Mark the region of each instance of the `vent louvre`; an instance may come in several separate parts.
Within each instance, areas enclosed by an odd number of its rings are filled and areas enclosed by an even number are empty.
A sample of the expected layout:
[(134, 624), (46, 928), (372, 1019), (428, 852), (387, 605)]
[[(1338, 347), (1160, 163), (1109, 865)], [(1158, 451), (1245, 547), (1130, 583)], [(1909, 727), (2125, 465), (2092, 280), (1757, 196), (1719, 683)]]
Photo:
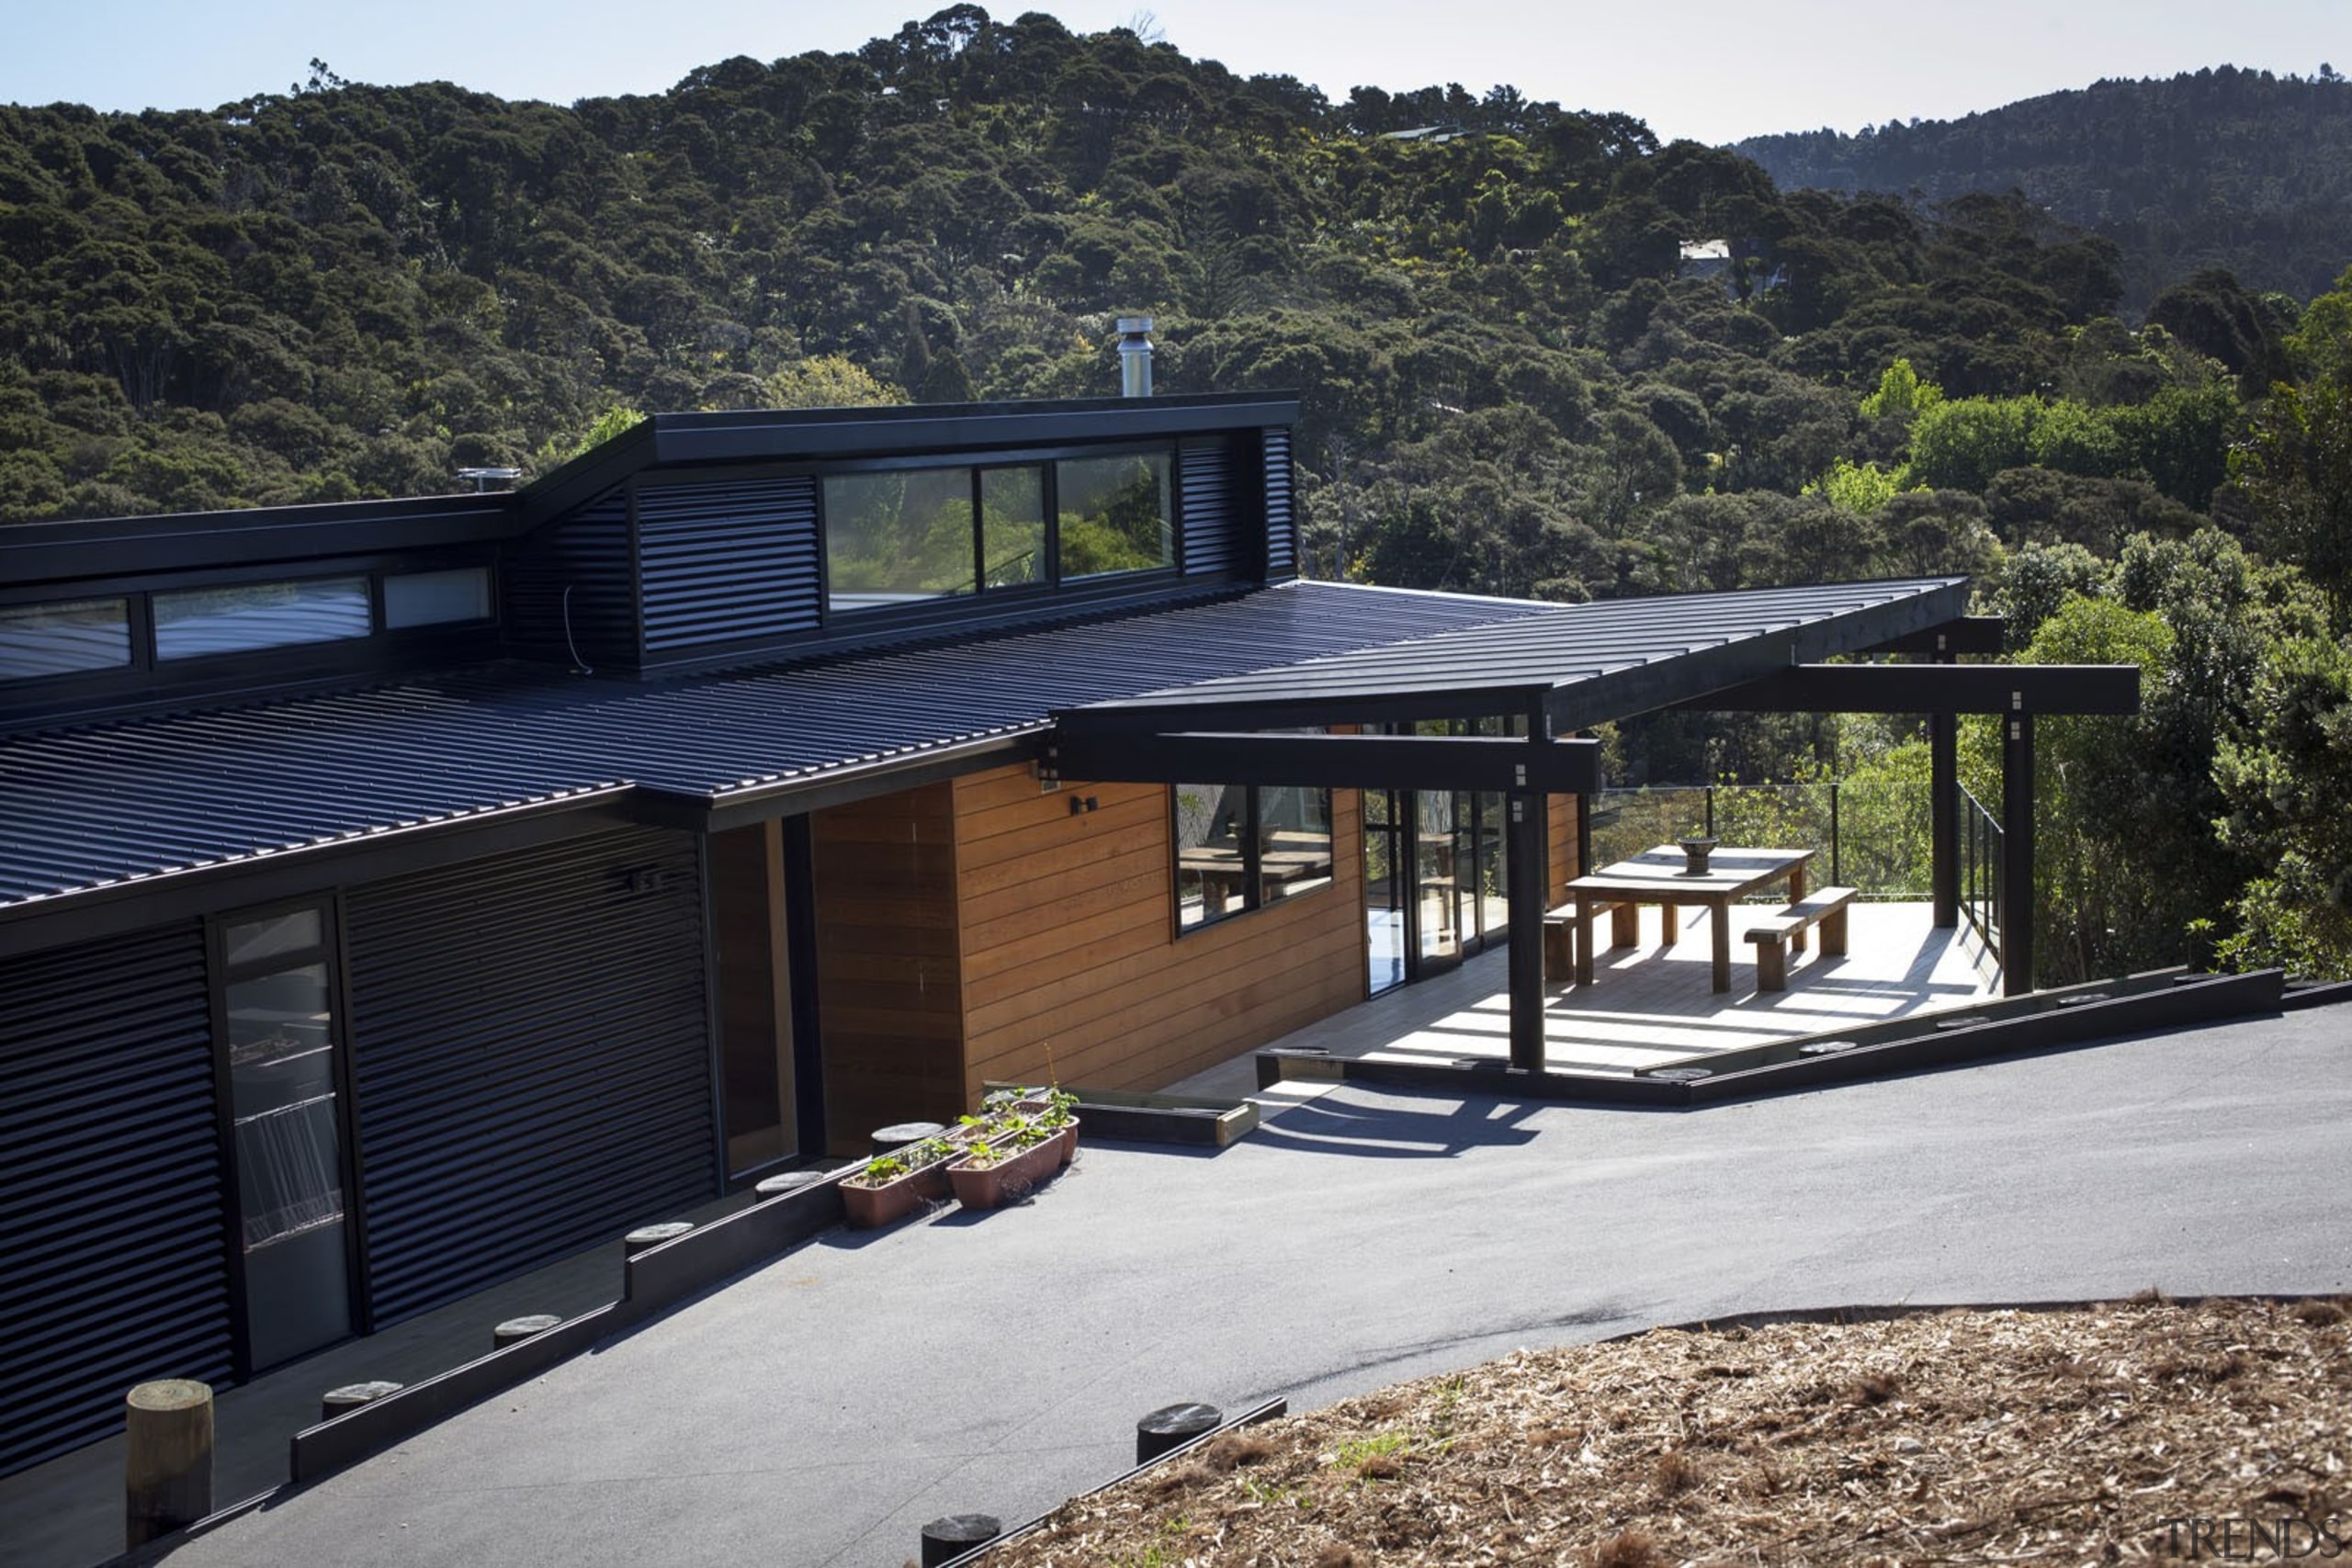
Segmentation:
[(1297, 576), (1298, 566), (1292, 434), (1287, 428), (1269, 428), (1262, 432), (1266, 522), (1265, 538), (1266, 581), (1272, 583)]
[(1178, 451), (1177, 483), (1183, 557), (1182, 570), (1188, 576), (1225, 576), (1233, 574), (1235, 533), (1234, 482), (1229, 447), (1225, 441), (1183, 442)]

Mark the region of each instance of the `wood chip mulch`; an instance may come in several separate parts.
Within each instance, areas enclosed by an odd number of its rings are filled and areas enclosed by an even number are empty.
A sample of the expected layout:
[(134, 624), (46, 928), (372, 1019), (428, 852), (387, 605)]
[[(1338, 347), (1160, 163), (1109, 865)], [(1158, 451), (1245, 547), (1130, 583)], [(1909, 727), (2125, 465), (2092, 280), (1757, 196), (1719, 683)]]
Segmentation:
[(1521, 1563), (1636, 1568), (1685, 1564), (2103, 1563), (2155, 1561), (2352, 1561), (2352, 1326), (2345, 1302), (2216, 1300), (2184, 1305), (2153, 1295), (2095, 1308), (2038, 1311), (1955, 1310), (1877, 1320), (1650, 1333), (1619, 1342), (1511, 1356), (1458, 1375), (1423, 1380), (1224, 1437), (1122, 1486), (1065, 1506), (1046, 1529), (991, 1553), (989, 1568), (1178, 1568), (1190, 1564), (1274, 1564), (1329, 1568)]

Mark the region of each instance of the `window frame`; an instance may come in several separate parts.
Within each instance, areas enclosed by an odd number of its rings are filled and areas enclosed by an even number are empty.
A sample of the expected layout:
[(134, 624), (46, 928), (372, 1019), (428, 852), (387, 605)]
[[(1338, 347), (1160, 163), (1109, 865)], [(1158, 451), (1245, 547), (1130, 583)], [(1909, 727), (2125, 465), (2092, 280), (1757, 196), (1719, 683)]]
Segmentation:
[[(1263, 910), (1287, 906), (1295, 900), (1326, 892), (1337, 885), (1339, 863), (1334, 791), (1330, 786), (1241, 785), (1209, 783), (1168, 785), (1168, 818), (1170, 840), (1170, 919), (1177, 941)], [(1204, 895), (1202, 918), (1188, 924), (1184, 919), (1184, 882), (1179, 858), (1183, 852), (1178, 813), (1178, 792), (1190, 786), (1244, 793), (1240, 835), (1240, 905), (1211, 914)], [(1326, 841), (1330, 847), (1330, 873), (1316, 886), (1270, 898), (1264, 897), (1265, 798), (1270, 790), (1295, 788), (1322, 797)]]
[[(365, 1210), (358, 1125), (344, 900), (339, 893), (330, 892), (217, 911), (205, 918), (208, 1001), (221, 1188), (221, 1234), (228, 1275), (234, 1371), (241, 1381), (293, 1362), (257, 1365), (253, 1359), (252, 1314), (247, 1285), (243, 1172), (231, 1046), (230, 993), (237, 984), (316, 964), (323, 970), (327, 996), (336, 1116), (347, 1326), (338, 1344), (376, 1331), (367, 1287)], [(319, 941), (232, 963), (226, 947), (232, 929), (307, 911), (319, 916)]]
[[(0, 677), (0, 694), (28, 700), (39, 713), (110, 700), (237, 689), (256, 683), (231, 678), (269, 670), (270, 662), (299, 653), (304, 665), (297, 679), (368, 672), (420, 646), (492, 634), (503, 624), (503, 575), (494, 553), (401, 550), (294, 563), (265, 574), (232, 568), (107, 578), (0, 591), (0, 604), (11, 609), (118, 597), (127, 602), (131, 658), (124, 664), (56, 673)], [(154, 599), (160, 594), (243, 586), (355, 579), (364, 580), (369, 628), (364, 635), (159, 658)], [(392, 627), (386, 621), (384, 581), (389, 578), (475, 570), (486, 573), (489, 615), (481, 618)], [(59, 701), (51, 705), (31, 694), (55, 692)]]
[[(1012, 599), (1099, 592), (1108, 587), (1178, 579), (1182, 573), (1184, 540), (1179, 446), (1173, 440), (1149, 440), (842, 461), (790, 469), (809, 474), (815, 482), (819, 537), (820, 622), (822, 626), (884, 625), (897, 619), (922, 619), (939, 615), (944, 607), (1003, 604)], [(970, 480), (972, 589), (915, 597), (897, 604), (841, 606), (834, 604), (832, 525), (826, 498), (827, 481), (853, 476), (940, 470), (965, 469)], [(1170, 560), (1155, 566), (1065, 577), (1062, 571), (1058, 465), (1068, 461), (1154, 456), (1161, 459)], [(1041, 572), (1027, 582), (989, 584), (983, 483), (988, 474), (1023, 468), (1036, 471), (1042, 513)]]

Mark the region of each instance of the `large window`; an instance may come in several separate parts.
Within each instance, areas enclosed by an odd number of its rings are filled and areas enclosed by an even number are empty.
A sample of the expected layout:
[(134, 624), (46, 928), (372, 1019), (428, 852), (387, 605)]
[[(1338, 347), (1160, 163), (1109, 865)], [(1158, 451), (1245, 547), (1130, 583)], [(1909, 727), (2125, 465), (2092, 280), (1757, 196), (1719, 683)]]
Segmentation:
[(1161, 452), (1063, 460), (1056, 465), (1060, 576), (1067, 579), (1167, 568), (1174, 564), (1167, 456)]
[(1174, 567), (1175, 537), (1168, 453), (1155, 451), (988, 467), (938, 468), (831, 475), (822, 480), (828, 611), (837, 613), (879, 609), (967, 595)]
[(972, 469), (944, 468), (830, 477), (823, 485), (830, 607), (836, 610), (873, 608), (975, 592), (978, 583)]
[(1177, 918), (1180, 930), (1189, 930), (1329, 886), (1333, 875), (1330, 795), (1328, 789), (1180, 784), (1171, 788)]

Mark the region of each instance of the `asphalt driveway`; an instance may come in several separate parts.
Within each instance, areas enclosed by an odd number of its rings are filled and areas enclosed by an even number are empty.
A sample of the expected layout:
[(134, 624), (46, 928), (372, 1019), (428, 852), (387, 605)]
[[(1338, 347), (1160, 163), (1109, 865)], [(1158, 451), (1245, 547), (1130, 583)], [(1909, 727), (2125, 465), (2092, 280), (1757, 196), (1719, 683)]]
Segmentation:
[(2337, 1007), (2059, 1055), (1688, 1112), (1604, 1111), (1335, 1089), (1216, 1156), (1100, 1145), (1028, 1205), (978, 1218), (951, 1212), (871, 1237), (837, 1232), (392, 1450), (231, 1524), (172, 1554), (174, 1568), (268, 1564), (900, 1564), (927, 1518), (974, 1510), (1018, 1522), (1125, 1468), (1137, 1415), (1182, 1398), (1238, 1409), (1279, 1393), (1302, 1410), (1399, 1379), (1646, 1325), (1756, 1310), (1855, 1303), (2009, 1302), (2118, 1296), (2154, 1284), (2174, 1293), (2352, 1291), (2352, 1008)]

